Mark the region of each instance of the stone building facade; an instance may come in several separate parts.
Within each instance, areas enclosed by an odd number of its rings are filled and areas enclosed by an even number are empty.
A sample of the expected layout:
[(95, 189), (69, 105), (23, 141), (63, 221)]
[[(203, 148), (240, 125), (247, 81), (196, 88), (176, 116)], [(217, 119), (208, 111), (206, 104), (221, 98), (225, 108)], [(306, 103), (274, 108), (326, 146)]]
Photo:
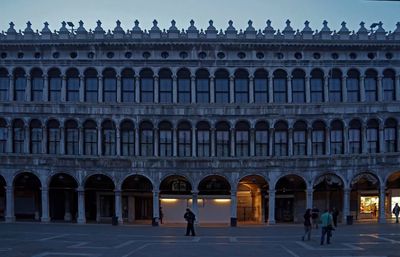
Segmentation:
[(192, 20), (187, 30), (178, 31), (174, 20), (168, 30), (160, 30), (156, 20), (150, 31), (142, 30), (136, 20), (133, 29), (123, 30), (119, 21), (113, 31), (106, 32), (98, 20), (96, 29), (87, 31), (81, 22), (76, 30), (69, 29), (64, 21), (59, 31), (51, 32), (47, 22), (41, 32), (34, 32), (29, 21), (24, 32), (17, 32), (12, 22), (6, 33), (0, 34), (0, 161), (0, 213), (7, 222), (22, 219), (75, 221), (79, 223), (108, 221), (114, 215), (121, 222), (151, 222), (156, 226), (161, 218), (166, 222), (182, 222), (184, 208), (191, 207), (197, 215), (199, 222), (221, 222), (233, 225), (243, 222), (300, 222), (305, 208), (338, 208), (343, 219), (351, 215), (355, 218), (383, 221), (391, 217), (391, 205), (400, 199), (400, 22), (393, 32), (384, 31), (382, 23), (374, 24), (369, 31), (362, 22), (357, 32), (350, 32), (344, 21), (340, 30), (332, 31), (324, 20), (322, 29), (314, 32), (306, 21), (303, 30), (294, 30), (288, 20), (283, 31), (273, 29), (269, 19), (264, 30), (255, 30), (250, 20), (246, 29), (237, 31), (230, 20), (226, 31), (218, 31), (211, 20), (207, 30), (198, 30)]

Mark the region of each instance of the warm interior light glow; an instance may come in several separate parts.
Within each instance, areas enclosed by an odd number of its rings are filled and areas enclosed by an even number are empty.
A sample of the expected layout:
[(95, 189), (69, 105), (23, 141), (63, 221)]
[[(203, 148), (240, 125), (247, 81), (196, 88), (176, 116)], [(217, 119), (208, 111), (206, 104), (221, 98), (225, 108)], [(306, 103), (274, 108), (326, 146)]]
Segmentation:
[(230, 199), (214, 199), (214, 202), (219, 203), (227, 203), (231, 201)]
[(161, 202), (169, 203), (173, 203), (178, 201), (178, 199), (164, 198), (160, 200), (162, 201)]
[(395, 216), (392, 211), (395, 206), (395, 205), (397, 202), (400, 206), (400, 196), (392, 196), (391, 201), (391, 209), (390, 211), (392, 214), (393, 219)]

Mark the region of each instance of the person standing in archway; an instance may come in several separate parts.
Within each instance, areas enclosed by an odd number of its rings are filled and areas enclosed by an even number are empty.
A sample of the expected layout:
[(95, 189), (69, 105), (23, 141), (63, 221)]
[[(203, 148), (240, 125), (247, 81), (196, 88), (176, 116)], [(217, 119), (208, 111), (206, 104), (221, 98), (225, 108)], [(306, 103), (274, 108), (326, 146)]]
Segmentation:
[(189, 236), (191, 234), (193, 236), (195, 236), (194, 226), (195, 218), (195, 214), (188, 208), (187, 208), (185, 213), (184, 218), (187, 222), (186, 236)]
[(395, 216), (396, 220), (396, 223), (399, 223), (399, 219), (400, 207), (398, 204), (399, 203), (396, 203), (392, 211)]

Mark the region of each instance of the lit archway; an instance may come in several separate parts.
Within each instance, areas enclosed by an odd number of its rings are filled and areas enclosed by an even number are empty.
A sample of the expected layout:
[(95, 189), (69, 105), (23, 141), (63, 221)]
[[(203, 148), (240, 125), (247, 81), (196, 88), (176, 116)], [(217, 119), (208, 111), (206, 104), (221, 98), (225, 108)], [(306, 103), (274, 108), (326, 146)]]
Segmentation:
[(49, 198), (50, 208), (49, 208), (51, 220), (60, 220), (69, 221), (76, 220), (77, 208), (77, 195), (76, 190), (78, 186), (77, 182), (71, 175), (64, 173), (57, 173), (51, 177), (49, 188)]
[(386, 204), (387, 208), (385, 210), (386, 217), (390, 219), (394, 219), (395, 217), (392, 211), (396, 203), (400, 206), (400, 171), (397, 171), (393, 173), (387, 178), (386, 185), (386, 194), (387, 192)]
[(379, 212), (379, 178), (373, 174), (368, 172), (364, 172), (354, 176), (351, 182), (350, 207), (350, 214), (359, 219), (366, 219), (377, 220)]

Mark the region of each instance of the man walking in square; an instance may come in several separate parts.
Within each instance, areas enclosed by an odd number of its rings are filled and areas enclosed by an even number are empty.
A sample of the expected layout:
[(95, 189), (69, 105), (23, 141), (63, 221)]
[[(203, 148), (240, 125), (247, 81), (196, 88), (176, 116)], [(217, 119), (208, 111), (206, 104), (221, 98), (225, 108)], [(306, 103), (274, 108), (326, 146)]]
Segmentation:
[(191, 234), (193, 236), (195, 236), (194, 226), (195, 218), (195, 214), (188, 208), (187, 208), (185, 213), (184, 218), (187, 222), (186, 236), (189, 236)]

